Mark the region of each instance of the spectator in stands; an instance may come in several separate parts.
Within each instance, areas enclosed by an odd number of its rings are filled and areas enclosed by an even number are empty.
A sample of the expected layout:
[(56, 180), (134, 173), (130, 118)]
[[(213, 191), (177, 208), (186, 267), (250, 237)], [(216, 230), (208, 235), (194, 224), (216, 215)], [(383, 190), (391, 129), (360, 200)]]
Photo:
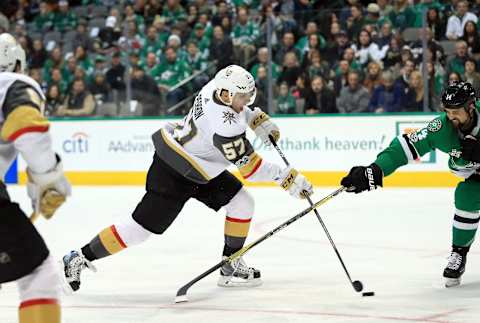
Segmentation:
[(198, 75), (192, 80), (193, 88), (195, 90), (199, 90), (204, 85), (208, 82), (209, 78), (207, 74), (205, 73), (208, 63), (202, 56), (197, 46), (197, 43), (193, 41), (189, 41), (187, 44), (187, 53), (186, 62), (192, 70), (192, 74), (197, 73), (203, 71), (202, 73)]
[(177, 59), (177, 54), (174, 48), (168, 46), (165, 50), (165, 60), (164, 64), (159, 64), (157, 69), (153, 73), (157, 84), (162, 93), (166, 94), (166, 100), (168, 107), (170, 107), (181, 101), (185, 96), (185, 91), (181, 88), (171, 89), (191, 74), (191, 68), (184, 61)]
[(95, 103), (94, 99), (92, 95), (86, 88), (84, 80), (80, 79), (76, 79), (73, 84), (71, 90), (69, 94), (66, 98), (63, 105), (58, 108), (55, 115), (62, 116), (89, 116), (93, 115), (95, 108)]
[(346, 48), (349, 48), (350, 46), (349, 40), (347, 34), (343, 29), (335, 35), (335, 44), (334, 44), (330, 47), (326, 49), (326, 52), (325, 59), (330, 63), (328, 64), (333, 65), (340, 59), (338, 58), (343, 57), (343, 54)]
[(440, 40), (444, 39), (446, 30), (446, 23), (443, 17), (440, 13), (439, 9), (435, 8), (429, 8), (427, 12), (427, 24), (430, 29), (433, 33), (434, 37), (434, 39), (439, 40)]
[(260, 31), (258, 26), (253, 20), (249, 18), (248, 11), (247, 7), (239, 7), (237, 11), (237, 19), (232, 32), (232, 39), (234, 47), (235, 54), (241, 63), (241, 65), (245, 66), (249, 63), (251, 58), (256, 50), (255, 43), (260, 34)]
[[(257, 72), (259, 67), (263, 66), (263, 67), (267, 68), (268, 60), (268, 48), (266, 47), (262, 47), (258, 49), (257, 54), (257, 60), (256, 64), (254, 64), (250, 71), (250, 72), (255, 79), (257, 76)], [(272, 77), (275, 81), (277, 79), (280, 73), (280, 69), (278, 65), (273, 61), (271, 61), (272, 69)]]
[[(106, 77), (111, 89), (118, 92), (120, 100), (124, 99), (125, 95), (125, 90), (126, 86), (124, 78), (125, 70), (125, 66), (121, 62), (121, 56), (120, 52), (115, 52), (112, 57), (111, 68), (107, 72)], [(115, 98), (115, 93), (114, 96)]]
[(100, 52), (104, 54), (111, 53), (118, 44), (118, 41), (121, 35), (121, 30), (116, 27), (117, 18), (113, 16), (108, 16), (105, 22), (105, 27), (101, 28), (98, 36), (100, 40)]
[(61, 93), (57, 84), (52, 84), (48, 89), (46, 97), (47, 99), (45, 107), (44, 113), (47, 117), (56, 115), (57, 109), (62, 105), (63, 101), (63, 97)]
[(300, 100), (305, 98), (310, 88), (310, 82), (308, 77), (307, 77), (304, 73), (300, 74), (296, 81), (295, 87), (291, 87), (291, 91), (293, 96), (297, 99), (301, 99)]
[(57, 85), (61, 93), (65, 93), (68, 91), (69, 85), (69, 84), (62, 79), (62, 75), (61, 70), (59, 67), (53, 67), (51, 71), (51, 79), (49, 83), (48, 81), (48, 87), (49, 87), (54, 84)]
[(478, 18), (474, 13), (468, 11), (469, 6), (468, 1), (461, 0), (456, 3), (456, 11), (453, 15), (449, 17), (447, 24), (446, 33), (446, 37), (450, 40), (456, 40), (463, 36), (464, 28), (467, 21), (472, 21), (477, 24)]
[(440, 111), (441, 107), (440, 100), (442, 92), (444, 88), (445, 78), (444, 74), (438, 72), (435, 65), (431, 61), (426, 63), (427, 71), (429, 94), (429, 103), (433, 111)]
[(355, 71), (350, 71), (348, 74), (348, 86), (343, 87), (338, 98), (336, 102), (338, 112), (343, 113), (353, 113), (366, 112), (368, 107), (369, 101), (370, 96), (367, 89), (360, 84), (360, 76), (359, 72)]
[(146, 58), (148, 53), (153, 53), (157, 56), (161, 56), (162, 48), (164, 48), (167, 39), (160, 39), (156, 29), (154, 26), (151, 26), (147, 28), (147, 33), (144, 44), (143, 45), (141, 49), (140, 54), (142, 58)]
[(463, 40), (457, 40), (455, 46), (455, 55), (448, 60), (447, 62), (446, 71), (448, 75), (452, 72), (456, 72), (462, 75), (464, 74), (465, 70), (464, 71), (465, 61), (469, 58), (468, 53), (468, 48), (467, 43)]
[(334, 113), (338, 113), (336, 105), (336, 100), (334, 92), (329, 89), (326, 85), (324, 81), (321, 76), (317, 76), (312, 79), (310, 91), (307, 92), (305, 99), (305, 114), (319, 114)]
[(167, 25), (171, 26), (175, 24), (179, 21), (182, 20), (182, 21), (186, 21), (187, 15), (179, 0), (167, 0), (164, 6), (163, 5), (162, 15), (166, 20)]
[(206, 60), (209, 56), (209, 49), (211, 40), (209, 36), (205, 34), (205, 26), (201, 23), (196, 23), (192, 34), (189, 40), (195, 42), (196, 44), (202, 59)]
[(43, 66), (46, 61), (48, 57), (48, 54), (43, 45), (43, 43), (41, 39), (34, 39), (33, 42), (33, 49), (27, 57), (28, 59), (28, 64), (30, 68), (39, 68), (43, 67)]
[(367, 69), (366, 75), (363, 82), (364, 87), (368, 90), (370, 96), (373, 92), (375, 88), (381, 84), (381, 76), (382, 68), (379, 62), (378, 62), (373, 61), (368, 64)]
[(296, 112), (296, 102), (295, 98), (292, 94), (288, 85), (286, 82), (282, 82), (279, 87), (279, 92), (278, 96), (276, 100), (276, 106), (275, 113), (280, 114), (295, 114)]
[(66, 83), (70, 85), (72, 83), (73, 83), (75, 71), (77, 67), (77, 63), (76, 59), (74, 55), (70, 53), (65, 56), (66, 63), (62, 64), (62, 70), (61, 68), (62, 74), (62, 78)]
[(45, 1), (41, 1), (39, 5), (39, 10), (40, 10), (39, 14), (35, 17), (33, 23), (37, 32), (43, 32), (51, 30), (53, 27), (54, 18), (54, 14), (52, 10), (50, 5)]
[(46, 91), (48, 87), (46, 82), (43, 79), (42, 75), (42, 71), (38, 68), (33, 68), (29, 70), (29, 76), (33, 79), (39, 84), (43, 91)]
[(400, 70), (400, 74), (396, 79), (394, 84), (394, 88), (403, 98), (403, 96), (407, 91), (408, 86), (409, 88), (409, 83), (410, 75), (415, 69), (415, 65), (414, 61), (409, 59), (409, 60), (405, 61), (404, 65), (402, 66)]
[(198, 9), (196, 5), (197, 4), (192, 3), (188, 5), (187, 12), (187, 18), (186, 18), (189, 29), (193, 29), (197, 21), (198, 17)]
[(393, 10), (389, 14), (388, 18), (392, 23), (393, 27), (401, 32), (405, 29), (410, 27), (414, 27), (416, 17), (415, 12), (411, 5), (409, 4), (408, 0), (395, 0), (394, 3)]
[(325, 80), (329, 80), (335, 77), (330, 67), (326, 61), (322, 60), (320, 52), (317, 50), (310, 50), (309, 53), (310, 56), (307, 61), (310, 62), (306, 69), (309, 77), (311, 79), (316, 76), (321, 76)]
[(145, 62), (142, 67), (145, 73), (153, 77), (152, 74), (158, 63), (157, 55), (151, 52), (149, 52), (146, 57)]
[(477, 68), (477, 64), (475, 60), (471, 58), (468, 58), (465, 62), (465, 67), (464, 80), (472, 84), (472, 85), (476, 91), (477, 95), (480, 94), (480, 73), (478, 73)]
[(380, 113), (389, 112), (400, 112), (401, 97), (401, 93), (394, 90), (394, 80), (392, 72), (388, 71), (384, 71), (382, 74), (382, 84), (375, 89), (369, 103), (368, 108), (370, 112)]
[(96, 103), (98, 106), (108, 102), (113, 102), (112, 98), (109, 84), (107, 83), (105, 74), (99, 71), (94, 74), (93, 81), (89, 86), (89, 89), (94, 98)]
[[(88, 33), (87, 25), (87, 21), (83, 19), (80, 19), (76, 28), (75, 35), (72, 40), (71, 44), (67, 44), (71, 48), (78, 48), (76, 47), (81, 46), (84, 48), (89, 51), (93, 51), (94, 49), (94, 44), (93, 40)], [(65, 43), (64, 46), (66, 45)]]
[[(140, 15), (136, 14), (132, 5), (126, 5), (124, 10), (125, 14), (124, 19), (125, 22), (129, 23), (131, 22), (135, 24), (139, 31), (143, 32), (145, 28), (144, 18)], [(167, 1), (171, 3), (171, 0)]]
[(348, 48), (344, 51), (342, 59), (347, 61), (350, 69), (359, 70), (362, 68), (362, 67), (356, 58), (356, 53), (354, 49), (355, 48)]
[(217, 11), (216, 12), (211, 19), (213, 26), (217, 26), (222, 24), (222, 20), (226, 17), (230, 19), (232, 18), (232, 15), (226, 2), (227, 1), (222, 0), (217, 2), (217, 6), (216, 7)]
[(225, 35), (222, 26), (215, 26), (213, 30), (213, 38), (211, 43), (209, 52), (210, 54), (209, 60), (212, 61), (217, 60), (217, 70), (221, 69), (236, 62), (233, 57), (233, 46), (231, 38), (227, 35)]
[[(314, 48), (319, 50), (326, 47), (326, 40), (319, 31), (316, 22), (310, 20), (307, 24), (304, 36), (299, 39), (295, 45), (295, 46), (299, 51), (301, 56), (298, 58), (302, 58), (310, 49)], [(314, 37), (316, 41), (315, 43), (312, 43), (311, 38), (312, 35), (316, 35)]]
[(93, 72), (94, 65), (87, 52), (84, 47), (80, 46), (79, 46), (75, 48), (75, 56), (77, 63), (77, 65), (82, 67), (85, 72), (87, 76), (91, 75)]
[(366, 67), (367, 64), (371, 61), (381, 61), (385, 56), (389, 46), (384, 46), (381, 50), (376, 43), (372, 41), (370, 33), (366, 29), (359, 31), (358, 37), (356, 43), (351, 46), (355, 51), (355, 57), (362, 67)]
[(383, 48), (385, 46), (389, 45), (394, 35), (392, 31), (392, 26), (390, 22), (386, 21), (385, 21), (381, 27), (380, 32), (378, 36), (373, 38), (375, 42), (378, 46), (379, 48)]
[(257, 72), (257, 75), (255, 79), (257, 94), (254, 104), (254, 105), (260, 107), (264, 112), (268, 113), (268, 103), (267, 99), (268, 93), (268, 88), (267, 71), (266, 67), (260, 66)]
[(433, 38), (433, 33), (431, 29), (427, 27), (427, 28), (419, 30), (419, 35), (420, 39), (412, 43), (410, 47), (416, 63), (418, 64), (422, 62), (423, 52), (423, 38), (425, 34), (427, 41), (427, 50), (429, 49), (433, 51), (438, 59), (443, 60), (444, 50), (440, 43)]
[(312, 51), (320, 51), (320, 47), (319, 38), (317, 34), (310, 34), (308, 38), (308, 42), (306, 46), (301, 51), (300, 49), (301, 54), (300, 58), (302, 66), (302, 68), (304, 68), (311, 64), (310, 56)]
[(165, 45), (167, 41), (170, 34), (169, 30), (166, 26), (166, 18), (159, 15), (156, 15), (154, 20), (153, 23), (153, 27), (155, 27), (158, 39)]
[(295, 85), (297, 79), (302, 72), (302, 70), (300, 67), (297, 56), (294, 52), (289, 52), (285, 54), (284, 59), (282, 71), (278, 79), (278, 83), (285, 82), (291, 87)]
[(187, 55), (187, 54), (183, 47), (182, 46), (181, 39), (178, 35), (174, 34), (171, 34), (168, 39), (167, 42), (167, 47), (170, 47), (174, 49), (176, 53), (177, 57), (177, 59), (181, 60), (185, 60)]
[(294, 32), (286, 32), (283, 36), (281, 45), (280, 43), (274, 57), (274, 61), (278, 64), (282, 64), (284, 61), (284, 56), (289, 52), (293, 52), (296, 56), (299, 61), (301, 59), (301, 55), (300, 51), (296, 48), (295, 47), (295, 37), (293, 33)]
[(142, 113), (143, 116), (157, 116), (164, 113), (161, 108), (160, 99), (160, 93), (156, 83), (154, 79), (150, 76), (145, 73), (143, 69), (140, 65), (133, 66), (132, 81), (132, 98), (140, 102), (143, 108)]
[(343, 87), (347, 86), (348, 82), (347, 78), (348, 74), (351, 69), (350, 68), (349, 62), (347, 60), (343, 59), (343, 60), (339, 61), (338, 65), (336, 69), (334, 83), (334, 91), (336, 96), (339, 96), (340, 93), (343, 88)]
[(61, 49), (59, 47), (55, 47), (51, 52), (50, 54), (50, 58), (47, 59), (43, 67), (43, 79), (48, 82), (50, 81), (50, 72), (53, 67), (61, 67), (63, 64), (63, 58)]
[(406, 90), (404, 102), (402, 105), (402, 112), (418, 112), (424, 110), (423, 105), (424, 90), (422, 74), (418, 71), (412, 71), (409, 78), (409, 84)]
[(376, 1), (380, 9), (380, 11), (379, 13), (381, 17), (387, 17), (389, 16), (391, 11), (393, 11), (393, 7), (390, 0), (378, 0)]
[(479, 33), (477, 29), (477, 25), (472, 21), (466, 21), (463, 34), (460, 38), (460, 39), (465, 41), (466, 42), (468, 47), (468, 51), (472, 57), (473, 56), (476, 60), (480, 58), (480, 37)]
[(64, 0), (60, 0), (58, 3), (58, 11), (55, 13), (53, 25), (55, 30), (63, 33), (63, 32), (76, 29), (78, 21), (78, 17), (76, 15), (73, 11), (69, 10), (69, 5), (68, 1)]
[(346, 24), (347, 28), (347, 32), (351, 40), (352, 39), (356, 39), (361, 30), (364, 29), (365, 21), (365, 19), (363, 15), (363, 6), (359, 3), (354, 3), (350, 8), (351, 15), (347, 19)]

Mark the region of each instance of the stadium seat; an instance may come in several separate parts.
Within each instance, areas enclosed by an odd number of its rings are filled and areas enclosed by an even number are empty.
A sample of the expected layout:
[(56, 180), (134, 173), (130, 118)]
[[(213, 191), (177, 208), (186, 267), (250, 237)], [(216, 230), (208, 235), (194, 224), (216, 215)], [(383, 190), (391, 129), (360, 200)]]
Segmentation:
[(60, 32), (56, 31), (51, 31), (44, 34), (43, 41), (45, 47), (48, 51), (52, 50), (55, 46), (61, 45), (62, 35)]
[(447, 57), (455, 54), (455, 46), (456, 42), (455, 41), (445, 40), (446, 41), (441, 41), (439, 42), (443, 49), (444, 49), (444, 53)]
[(408, 43), (411, 42), (419, 40), (422, 28), (407, 28), (403, 31), (402, 36), (403, 40)]

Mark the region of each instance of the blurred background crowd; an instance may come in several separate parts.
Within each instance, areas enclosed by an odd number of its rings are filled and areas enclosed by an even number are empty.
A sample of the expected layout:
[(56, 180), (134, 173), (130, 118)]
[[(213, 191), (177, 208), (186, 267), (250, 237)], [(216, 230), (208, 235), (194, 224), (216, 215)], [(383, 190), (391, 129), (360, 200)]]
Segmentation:
[(258, 92), (256, 105), (268, 112), (276, 114), (305, 114), (438, 111), (440, 94), (444, 83), (453, 80), (470, 81), (478, 92), (480, 88), (480, 37), (479, 30), (480, 1), (400, 0), (360, 1), (356, 0), (119, 0), (3, 0), (0, 9), (0, 32), (11, 32), (26, 50), (30, 76), (39, 82), (47, 95), (46, 113), (50, 116), (155, 116), (184, 114), (198, 91), (221, 68), (231, 64), (239, 64), (250, 70), (256, 81)]

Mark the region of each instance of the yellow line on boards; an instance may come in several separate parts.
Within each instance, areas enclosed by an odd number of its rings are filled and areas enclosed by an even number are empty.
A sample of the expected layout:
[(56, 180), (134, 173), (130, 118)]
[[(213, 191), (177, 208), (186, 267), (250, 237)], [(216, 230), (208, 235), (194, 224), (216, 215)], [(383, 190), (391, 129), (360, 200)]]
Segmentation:
[[(384, 187), (454, 187), (461, 179), (448, 172), (398, 172), (384, 179)], [(146, 172), (108, 172), (104, 171), (94, 172), (68, 172), (67, 170), (66, 175), (73, 185), (144, 185), (146, 178)], [(302, 173), (316, 186), (338, 186), (342, 177), (346, 175), (346, 172), (336, 172), (306, 171)], [(247, 186), (265, 187), (278, 186), (274, 183), (256, 183), (245, 181), (238, 172), (233, 173)], [(25, 184), (27, 179), (25, 172), (19, 172), (19, 184)]]

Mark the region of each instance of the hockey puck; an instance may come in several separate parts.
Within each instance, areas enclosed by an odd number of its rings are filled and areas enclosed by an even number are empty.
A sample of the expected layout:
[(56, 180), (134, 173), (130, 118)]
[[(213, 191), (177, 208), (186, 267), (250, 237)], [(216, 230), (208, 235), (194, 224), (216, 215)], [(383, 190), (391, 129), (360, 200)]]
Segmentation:
[(376, 294), (373, 292), (363, 292), (362, 295), (362, 296), (366, 297), (364, 296), (373, 296)]

